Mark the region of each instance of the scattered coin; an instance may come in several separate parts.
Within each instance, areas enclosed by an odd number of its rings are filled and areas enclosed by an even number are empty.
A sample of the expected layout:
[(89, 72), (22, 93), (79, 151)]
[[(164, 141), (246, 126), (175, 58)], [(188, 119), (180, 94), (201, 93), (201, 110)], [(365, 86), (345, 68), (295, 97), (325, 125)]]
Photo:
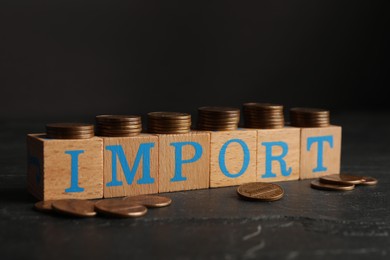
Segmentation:
[(94, 209), (95, 202), (94, 202), (87, 200), (69, 199), (65, 199), (63, 200), (57, 200), (52, 202), (52, 207), (56, 212), (73, 216), (82, 217), (92, 217), (96, 215), (96, 213)]
[(347, 191), (352, 190), (356, 187), (355, 186), (354, 184), (335, 184), (323, 183), (318, 180), (313, 180), (311, 183), (311, 187), (315, 189), (326, 190), (330, 190)]
[(130, 200), (125, 200), (122, 198), (120, 199), (109, 199), (103, 200), (96, 202), (95, 207), (96, 211), (100, 213), (112, 216), (123, 217), (139, 217), (145, 215), (147, 212), (147, 208), (144, 206), (136, 203)]
[(319, 178), (319, 181), (322, 183), (337, 184), (361, 184), (362, 182), (362, 177), (344, 174), (330, 174), (332, 175), (323, 176)]
[(43, 212), (48, 213), (52, 212), (52, 206), (53, 200), (48, 200), (46, 201), (40, 201), (35, 203), (34, 206), (34, 210), (35, 208), (38, 212), (39, 211)]
[(240, 185), (237, 189), (237, 192), (239, 196), (246, 199), (264, 201), (273, 201), (278, 200), (282, 198), (284, 194), (284, 191), (281, 186), (271, 183), (255, 182), (251, 182), (253, 183), (248, 183)]
[(363, 181), (359, 184), (366, 185), (376, 185), (378, 182), (378, 180), (372, 177), (362, 177), (361, 181), (362, 180)]
[(131, 196), (123, 198), (125, 200), (129, 201), (146, 206), (147, 207), (163, 207), (168, 206), (170, 205), (172, 201), (170, 198), (161, 196), (151, 195), (139, 195), (135, 196)]

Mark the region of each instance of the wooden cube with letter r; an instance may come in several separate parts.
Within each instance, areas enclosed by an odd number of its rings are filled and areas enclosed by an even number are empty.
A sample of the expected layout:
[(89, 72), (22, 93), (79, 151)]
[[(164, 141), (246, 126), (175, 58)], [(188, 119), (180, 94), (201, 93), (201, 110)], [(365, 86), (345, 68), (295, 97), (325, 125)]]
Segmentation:
[(28, 168), (27, 169), (28, 189), (31, 194), (40, 200), (71, 199), (91, 199), (103, 197), (103, 156), (102, 152), (103, 142), (101, 138), (95, 137), (87, 139), (47, 139), (45, 134), (29, 134), (27, 137)]
[(269, 129), (257, 129), (258, 137), (257, 160), (257, 180), (263, 182), (272, 182), (283, 181), (298, 180), (300, 171), (300, 128), (292, 127), (283, 127), (285, 128)]
[(327, 127), (313, 127), (301, 128), (301, 140), (300, 179), (304, 179), (317, 178), (321, 176), (332, 174), (340, 174), (341, 152), (341, 140), (342, 130), (341, 126), (331, 125)]

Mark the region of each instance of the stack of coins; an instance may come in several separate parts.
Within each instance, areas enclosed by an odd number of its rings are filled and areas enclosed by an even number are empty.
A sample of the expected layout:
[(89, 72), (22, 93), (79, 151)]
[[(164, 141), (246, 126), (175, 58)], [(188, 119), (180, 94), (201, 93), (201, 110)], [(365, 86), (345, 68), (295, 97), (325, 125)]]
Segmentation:
[(95, 117), (96, 123), (96, 129), (97, 135), (101, 136), (112, 137), (126, 137), (139, 135), (141, 133), (142, 129), (141, 117), (137, 115), (99, 115)]
[(199, 107), (198, 110), (198, 123), (197, 127), (199, 130), (216, 131), (220, 131), (237, 130), (240, 119), (240, 109), (236, 108), (226, 107)]
[(72, 199), (50, 200), (44, 201), (40, 201), (34, 204), (34, 209), (41, 212), (48, 213), (53, 213), (53, 212), (64, 215), (78, 217), (93, 217), (99, 214), (116, 217), (122, 217), (127, 218), (144, 216), (147, 212), (147, 208), (156, 208), (169, 206), (172, 201), (170, 198), (156, 195), (138, 195), (136, 196), (132, 196), (113, 199), (92, 200)]
[(147, 114), (148, 122), (148, 133), (165, 134), (179, 134), (186, 133), (190, 132), (191, 128), (191, 115), (187, 113), (173, 112), (151, 112)]
[(315, 108), (302, 108), (299, 107), (295, 108), (291, 108), (290, 111), (290, 120), (291, 126), (302, 127), (325, 127), (330, 125), (330, 112), (327, 110)]
[(46, 124), (46, 135), (48, 138), (61, 139), (85, 139), (92, 138), (94, 135), (94, 125), (92, 124), (76, 123), (52, 123), (50, 124)]
[(243, 103), (244, 122), (244, 126), (247, 128), (273, 129), (282, 128), (284, 127), (284, 114), (282, 105), (266, 103)]
[(332, 175), (323, 176), (318, 179), (311, 182), (311, 187), (315, 189), (328, 190), (346, 191), (354, 189), (356, 185), (374, 185), (378, 183), (377, 179), (370, 177), (365, 177), (357, 176), (346, 174), (330, 174)]

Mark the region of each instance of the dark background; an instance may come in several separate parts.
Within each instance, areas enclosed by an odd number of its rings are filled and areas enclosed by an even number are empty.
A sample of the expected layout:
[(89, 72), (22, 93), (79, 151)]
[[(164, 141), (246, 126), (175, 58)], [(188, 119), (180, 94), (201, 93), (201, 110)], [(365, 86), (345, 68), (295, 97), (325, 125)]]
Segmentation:
[(389, 44), (388, 9), (384, 1), (340, 0), (266, 1), (199, 1), (167, 0), (163, 1), (125, 0), (108, 1), (86, 0), (27, 1), (1, 0), (0, 5), (0, 114), (2, 118), (21, 118), (92, 117), (98, 114), (113, 113), (144, 113), (152, 111), (177, 111), (195, 113), (197, 108), (204, 105), (216, 105), (239, 106), (248, 101), (281, 103), (287, 108), (295, 106), (309, 106), (326, 108), (336, 112), (342, 110), (376, 110), (387, 109), (388, 96), (384, 94), (385, 87), (389, 85)]

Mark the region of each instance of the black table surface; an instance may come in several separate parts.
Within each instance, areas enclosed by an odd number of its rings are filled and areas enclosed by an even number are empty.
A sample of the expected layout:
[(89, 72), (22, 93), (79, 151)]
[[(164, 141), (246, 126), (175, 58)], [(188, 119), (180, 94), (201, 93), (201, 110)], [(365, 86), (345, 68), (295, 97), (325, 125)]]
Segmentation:
[(286, 192), (281, 200), (273, 202), (250, 202), (238, 199), (235, 187), (231, 187), (169, 193), (163, 194), (172, 198), (173, 202), (169, 207), (149, 210), (144, 217), (132, 219), (116, 219), (105, 217), (98, 217), (86, 219), (71, 218), (37, 212), (31, 208), (35, 200), (26, 192), (26, 134), (43, 131), (45, 120), (10, 120), (1, 122), (0, 220), (0, 259), (201, 259), (367, 259), (390, 259), (390, 205), (389, 201), (390, 135), (390, 113), (340, 112), (332, 115), (332, 123), (343, 126), (341, 172), (378, 178), (379, 182), (376, 186), (359, 186), (354, 191), (342, 192), (321, 191), (310, 188), (310, 180), (279, 182)]

